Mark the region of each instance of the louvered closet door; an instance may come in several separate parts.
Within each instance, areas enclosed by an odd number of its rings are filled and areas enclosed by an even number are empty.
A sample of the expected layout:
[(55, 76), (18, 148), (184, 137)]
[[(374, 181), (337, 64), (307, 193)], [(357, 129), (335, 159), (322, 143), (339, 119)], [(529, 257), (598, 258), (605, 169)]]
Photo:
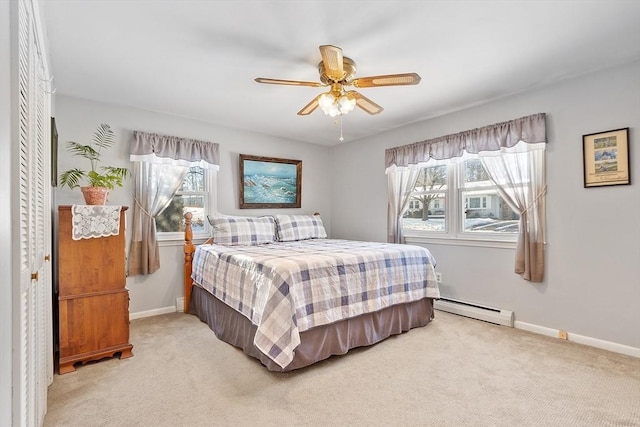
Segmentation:
[(35, 25), (33, 5), (29, 0), (20, 0), (18, 9), (19, 31), (19, 126), (20, 162), (19, 179), (20, 205), (19, 256), (20, 264), (19, 349), (18, 354), (19, 384), (14, 384), (15, 396), (20, 401), (14, 403), (14, 424), (22, 426), (42, 426), (46, 410), (47, 388), (52, 379), (53, 368), (52, 353), (51, 284), (50, 246), (51, 239), (50, 188), (47, 177), (49, 168), (50, 150), (49, 138), (50, 96), (46, 89), (45, 71), (39, 54), (37, 33), (39, 29)]
[(46, 83), (38, 79), (36, 93), (35, 135), (31, 168), (33, 172), (32, 188), (30, 210), (32, 217), (31, 221), (34, 227), (30, 244), (35, 244), (33, 254), (31, 271), (37, 274), (35, 286), (35, 327), (36, 355), (35, 412), (37, 421), (43, 420), (47, 407), (47, 389), (53, 379), (52, 296), (51, 243), (52, 234), (51, 219), (51, 197), (50, 174), (51, 142), (50, 95), (46, 89)]

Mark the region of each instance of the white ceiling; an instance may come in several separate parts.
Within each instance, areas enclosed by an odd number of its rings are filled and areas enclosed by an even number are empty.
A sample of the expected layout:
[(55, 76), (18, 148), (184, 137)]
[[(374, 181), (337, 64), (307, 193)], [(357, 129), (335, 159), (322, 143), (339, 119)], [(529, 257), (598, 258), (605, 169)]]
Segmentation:
[(329, 146), (338, 143), (339, 127), (319, 110), (306, 117), (295, 114), (324, 88), (267, 85), (255, 83), (255, 77), (318, 81), (319, 44), (337, 45), (358, 64), (356, 77), (417, 71), (422, 78), (420, 85), (358, 89), (386, 110), (372, 117), (358, 108), (343, 118), (345, 143), (511, 94), (640, 58), (640, 0), (519, 1), (259, 1), (41, 0), (49, 44), (55, 93), (186, 117), (219, 125)]

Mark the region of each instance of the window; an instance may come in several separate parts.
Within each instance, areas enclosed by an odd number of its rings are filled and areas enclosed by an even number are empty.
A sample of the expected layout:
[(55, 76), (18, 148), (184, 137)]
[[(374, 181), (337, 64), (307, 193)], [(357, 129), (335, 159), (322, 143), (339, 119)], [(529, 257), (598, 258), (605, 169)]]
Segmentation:
[(519, 215), (511, 209), (498, 193), (497, 187), (491, 181), (480, 159), (474, 156), (470, 156), (461, 162), (459, 168), (461, 175), (459, 182), (462, 183), (459, 190), (465, 207), (461, 217), (464, 219), (461, 224), (461, 229), (464, 233), (513, 235), (514, 240), (518, 229)]
[(512, 241), (516, 241), (519, 224), (519, 215), (511, 209), (498, 193), (497, 187), (490, 181), (488, 174), (477, 155), (465, 154), (464, 158), (459, 158), (448, 161), (431, 160), (423, 164), (411, 196), (410, 207), (415, 200), (420, 202), (419, 208), (408, 209), (403, 215), (403, 233), (408, 236), (441, 237), (439, 238)]
[(468, 207), (467, 210), (476, 209), (481, 209), (486, 208), (486, 196), (480, 197), (475, 197), (471, 196), (467, 198), (467, 203)]
[(435, 231), (440, 232), (445, 231), (445, 215), (444, 206), (446, 206), (448, 169), (446, 165), (436, 165), (432, 166), (423, 167), (419, 172), (410, 203), (411, 208), (406, 211), (403, 218), (403, 230), (416, 230)]
[(156, 217), (156, 226), (159, 240), (182, 240), (185, 226), (184, 214), (190, 211), (193, 215), (192, 222), (194, 237), (210, 236), (210, 227), (206, 216), (215, 211), (215, 191), (210, 191), (216, 188), (215, 181), (216, 171), (195, 166), (189, 168), (181, 186), (166, 209)]
[[(385, 159), (389, 199), (387, 228), (388, 242), (403, 243), (405, 237), (415, 239), (425, 238), (442, 243), (449, 241), (462, 245), (515, 248), (515, 272), (525, 280), (542, 283), (544, 277), (545, 213), (547, 187), (545, 174), (546, 128), (544, 112), (521, 118), (385, 150)], [(421, 216), (407, 214), (406, 207), (411, 199), (429, 197), (442, 203), (444, 218), (440, 224), (435, 224), (435, 212), (430, 212), (429, 206), (423, 206)], [(444, 184), (430, 186), (424, 178), (436, 172), (427, 168), (446, 165), (447, 176)], [(520, 218), (509, 206), (520, 212), (528, 213)], [(500, 194), (508, 200), (508, 205), (499, 196)], [(418, 183), (419, 171), (424, 175)], [(480, 155), (468, 155), (471, 151)]]

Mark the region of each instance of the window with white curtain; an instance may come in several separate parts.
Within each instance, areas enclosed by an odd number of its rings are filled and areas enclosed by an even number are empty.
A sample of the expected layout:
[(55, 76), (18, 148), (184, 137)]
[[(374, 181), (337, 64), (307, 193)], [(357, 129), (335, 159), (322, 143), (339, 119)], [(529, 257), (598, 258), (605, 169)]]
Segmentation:
[[(162, 233), (163, 240), (184, 240), (184, 235), (178, 231), (182, 222), (180, 216), (187, 209), (198, 209), (201, 221), (210, 212), (215, 211), (215, 200), (206, 194), (215, 195), (215, 172), (219, 167), (219, 147), (217, 143), (139, 131), (134, 131), (130, 152), (130, 160), (134, 163), (133, 172), (135, 181), (132, 235), (128, 260), (129, 276), (152, 274), (160, 268), (160, 260), (158, 240)], [(156, 220), (172, 204), (173, 209), (163, 217), (164, 222)], [(170, 231), (159, 233), (157, 222)]]
[(403, 234), (407, 237), (430, 237), (450, 239), (463, 239), (516, 242), (519, 228), (519, 214), (512, 209), (499, 194), (497, 187), (490, 179), (478, 155), (466, 154), (461, 158), (446, 160), (432, 160), (418, 165), (420, 169), (416, 183), (412, 192), (409, 207), (402, 218)]
[(206, 217), (216, 212), (216, 186), (217, 170), (193, 165), (188, 171), (183, 180), (182, 184), (172, 199), (167, 208), (156, 217), (157, 236), (159, 241), (174, 240), (184, 240), (184, 214), (188, 212), (192, 213), (192, 226), (195, 238), (206, 237), (211, 235), (210, 225)]
[[(432, 230), (414, 230), (410, 233), (437, 235), (443, 239), (492, 240), (506, 240), (509, 246), (513, 240), (516, 251), (514, 271), (528, 281), (543, 282), (544, 268), (546, 185), (545, 168), (546, 132), (545, 113), (533, 115), (385, 150), (388, 197), (387, 241), (402, 244), (410, 234), (404, 232), (410, 221), (405, 216), (411, 200), (422, 197), (423, 216), (435, 215), (435, 210), (429, 213), (431, 204), (444, 207), (444, 224)], [(435, 166), (447, 165), (447, 175), (445, 180)], [(510, 237), (516, 227), (510, 224), (511, 218), (518, 218), (517, 236)]]

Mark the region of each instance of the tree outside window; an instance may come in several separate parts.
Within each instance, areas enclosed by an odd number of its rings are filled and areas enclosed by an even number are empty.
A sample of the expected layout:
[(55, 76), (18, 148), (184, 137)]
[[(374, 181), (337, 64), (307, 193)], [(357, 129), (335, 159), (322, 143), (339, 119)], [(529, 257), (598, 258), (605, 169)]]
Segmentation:
[(184, 220), (184, 214), (190, 211), (193, 215), (192, 223), (194, 232), (204, 231), (205, 227), (207, 199), (206, 182), (206, 170), (197, 166), (190, 168), (184, 179), (181, 187), (165, 210), (156, 217), (156, 227), (158, 232), (183, 232), (185, 227)]

